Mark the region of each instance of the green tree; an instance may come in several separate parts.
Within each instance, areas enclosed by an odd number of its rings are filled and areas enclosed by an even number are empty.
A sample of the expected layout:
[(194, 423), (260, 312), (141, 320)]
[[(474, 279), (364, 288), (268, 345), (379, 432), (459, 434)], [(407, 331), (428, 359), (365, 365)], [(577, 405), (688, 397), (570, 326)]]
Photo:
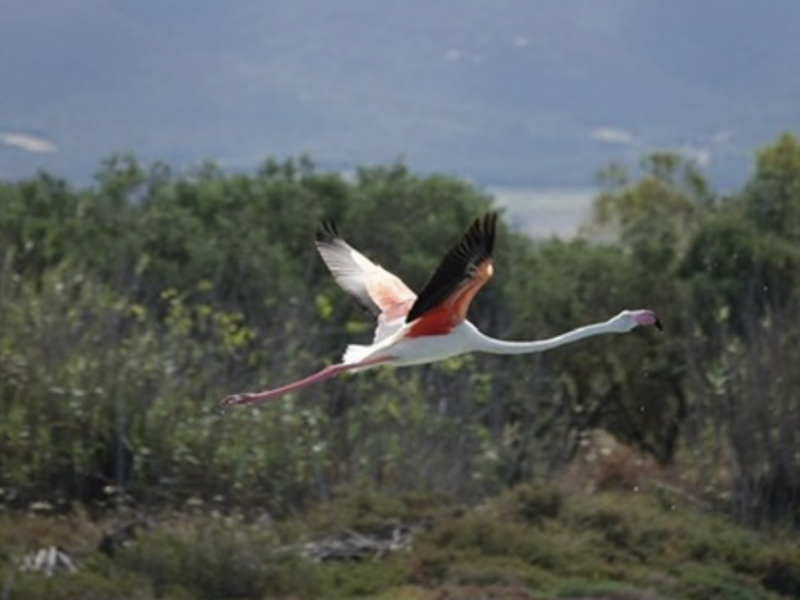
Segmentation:
[(776, 235), (787, 240), (796, 241), (800, 240), (800, 140), (793, 134), (788, 132), (783, 134), (773, 143), (760, 150), (756, 156), (755, 171), (743, 190), (741, 197), (747, 216), (761, 232)]
[(593, 221), (586, 232), (615, 239), (636, 257), (636, 262), (644, 270), (654, 273), (662, 273), (674, 267), (685, 249), (703, 212), (714, 204), (714, 196), (708, 183), (696, 164), (674, 153), (661, 152), (648, 155), (641, 160), (638, 173), (632, 175), (624, 166), (614, 165), (600, 172), (598, 179), (602, 191), (595, 201)]
[[(592, 399), (580, 404), (582, 417), (588, 426), (606, 428), (619, 438), (637, 446), (664, 462), (671, 462), (677, 450), (682, 426), (689, 409), (684, 386), (685, 369), (681, 365), (686, 352), (681, 341), (694, 325), (687, 309), (689, 298), (687, 287), (676, 274), (698, 228), (716, 204), (715, 195), (696, 164), (676, 154), (659, 152), (645, 156), (640, 162), (638, 171), (632, 173), (622, 165), (613, 165), (598, 175), (601, 191), (595, 201), (592, 222), (583, 230), (587, 238), (609, 246), (606, 265), (586, 269), (579, 276), (584, 283), (593, 287), (595, 298), (583, 311), (604, 305), (610, 310), (636, 305), (656, 309), (669, 333), (656, 343), (633, 349), (633, 341), (616, 342), (599, 356), (580, 356), (574, 366), (576, 375), (570, 388), (577, 397)], [(596, 383), (588, 384), (592, 377), (599, 378)], [(591, 367), (592, 361), (605, 363)]]

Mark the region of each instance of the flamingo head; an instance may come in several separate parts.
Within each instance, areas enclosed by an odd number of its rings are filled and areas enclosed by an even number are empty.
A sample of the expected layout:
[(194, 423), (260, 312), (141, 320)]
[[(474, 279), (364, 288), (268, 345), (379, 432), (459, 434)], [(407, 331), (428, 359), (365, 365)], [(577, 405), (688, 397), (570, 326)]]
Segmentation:
[(654, 311), (646, 309), (638, 310), (624, 310), (620, 313), (611, 319), (609, 323), (615, 331), (626, 332), (631, 330), (637, 327), (654, 325), (658, 330), (663, 330), (662, 324)]

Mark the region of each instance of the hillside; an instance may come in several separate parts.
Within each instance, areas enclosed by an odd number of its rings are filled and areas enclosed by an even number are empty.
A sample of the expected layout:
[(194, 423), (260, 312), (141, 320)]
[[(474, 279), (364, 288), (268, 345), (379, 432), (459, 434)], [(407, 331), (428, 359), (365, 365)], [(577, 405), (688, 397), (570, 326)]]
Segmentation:
[(790, 57), (800, 55), (794, 24), (800, 19), (800, 6), (781, 0), (764, 7), (745, 2), (718, 4), (577, 0), (566, 8), (561, 3), (508, 0), (491, 6), (481, 1), (408, 2), (387, 6), (356, 0), (333, 3), (311, 0), (282, 5), (247, 0), (225, 7), (210, 1), (165, 6), (153, 0), (124, 5), (98, 0), (5, 1), (0, 29), (0, 54), (15, 58), (0, 63), (3, 92), (0, 102), (0, 177), (30, 176), (39, 166), (79, 183), (89, 180), (98, 159), (113, 152), (134, 150), (144, 158), (188, 167), (209, 158), (232, 170), (251, 169), (267, 156), (313, 155), (320, 166), (341, 171), (402, 159), (420, 173), (445, 172), (483, 185), (545, 188), (590, 186), (592, 173), (614, 159), (626, 161), (652, 149), (680, 150), (698, 159), (718, 187), (735, 187), (745, 179), (751, 151), (800, 121), (800, 81)]

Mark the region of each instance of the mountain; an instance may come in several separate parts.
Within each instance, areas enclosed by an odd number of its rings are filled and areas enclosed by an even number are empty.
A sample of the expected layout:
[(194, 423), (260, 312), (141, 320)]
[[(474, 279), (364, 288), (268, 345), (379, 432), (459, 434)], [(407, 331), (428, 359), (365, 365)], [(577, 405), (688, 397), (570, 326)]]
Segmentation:
[(306, 153), (321, 167), (346, 170), (358, 165), (402, 160), (421, 172), (446, 172), (486, 186), (543, 187), (588, 187), (596, 170), (614, 160), (631, 161), (650, 149), (679, 149), (698, 159), (718, 186), (734, 186), (747, 176), (753, 150), (800, 123), (800, 76), (794, 58), (800, 55), (800, 3), (784, 0), (758, 4), (741, 0), (690, 2), (686, 0), (495, 0), (411, 0), (393, 3), (372, 0), (214, 1), (0, 0), (0, 83), (0, 177), (22, 177), (42, 167), (76, 181), (87, 181), (101, 159), (116, 151), (132, 151), (145, 160), (163, 160), (180, 167), (210, 159), (230, 168), (249, 169), (269, 156), (281, 158)]

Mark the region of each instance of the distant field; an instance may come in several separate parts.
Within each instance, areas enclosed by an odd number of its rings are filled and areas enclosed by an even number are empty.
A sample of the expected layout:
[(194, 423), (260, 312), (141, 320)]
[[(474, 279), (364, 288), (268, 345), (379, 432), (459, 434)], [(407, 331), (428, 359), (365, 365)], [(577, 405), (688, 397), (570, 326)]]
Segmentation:
[(494, 197), (499, 206), (506, 209), (509, 222), (516, 228), (536, 238), (555, 236), (567, 238), (575, 234), (579, 226), (587, 220), (590, 214), (591, 203), (596, 193), (593, 189), (544, 189), (501, 187), (490, 187), (485, 190)]

